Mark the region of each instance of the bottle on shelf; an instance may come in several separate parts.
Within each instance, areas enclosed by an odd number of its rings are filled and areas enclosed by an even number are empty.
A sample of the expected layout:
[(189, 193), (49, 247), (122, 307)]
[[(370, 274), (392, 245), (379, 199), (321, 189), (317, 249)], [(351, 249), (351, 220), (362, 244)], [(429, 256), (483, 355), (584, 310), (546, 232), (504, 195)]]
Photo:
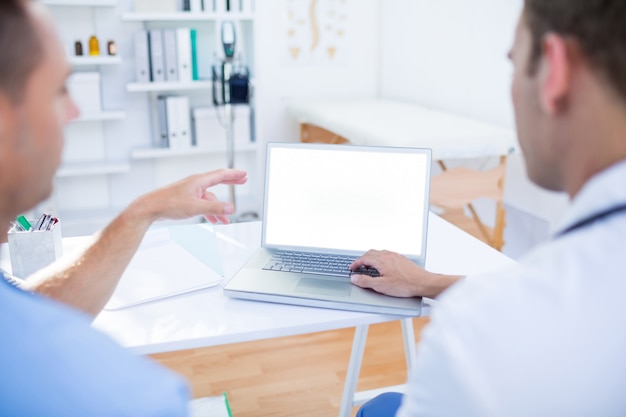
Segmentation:
[(107, 42), (107, 52), (109, 56), (113, 56), (117, 55), (117, 47), (115, 41), (111, 40)]
[(75, 56), (83, 56), (83, 49), (82, 42), (79, 40), (77, 40), (74, 45), (75, 47)]
[(92, 56), (99, 56), (100, 54), (99, 42), (96, 36), (92, 35), (89, 40), (89, 55)]

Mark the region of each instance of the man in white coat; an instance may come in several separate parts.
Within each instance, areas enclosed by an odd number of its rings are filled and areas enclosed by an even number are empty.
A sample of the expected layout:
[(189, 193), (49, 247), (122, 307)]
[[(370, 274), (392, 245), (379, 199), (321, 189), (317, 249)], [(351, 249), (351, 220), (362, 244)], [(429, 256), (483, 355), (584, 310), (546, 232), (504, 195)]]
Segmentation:
[(572, 202), (561, 226), (551, 240), (522, 259), (519, 265), (487, 276), (451, 277), (424, 271), (394, 252), (370, 251), (352, 266), (369, 265), (378, 269), (382, 277), (354, 276), (353, 284), (396, 296), (427, 296), (440, 298), (418, 347), (418, 364), (410, 372), (407, 395), (386, 394), (361, 407), (359, 417), (402, 416), (626, 416), (626, 325), (626, 82), (626, 2), (622, 0), (525, 0), (510, 56), (514, 69), (512, 92), (518, 134), (530, 179), (544, 189), (566, 191)]

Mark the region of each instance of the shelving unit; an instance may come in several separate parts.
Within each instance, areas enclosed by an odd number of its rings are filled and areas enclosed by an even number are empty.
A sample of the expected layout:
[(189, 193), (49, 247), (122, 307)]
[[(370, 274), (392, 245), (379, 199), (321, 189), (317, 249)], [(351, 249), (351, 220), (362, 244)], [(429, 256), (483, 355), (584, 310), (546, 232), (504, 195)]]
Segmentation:
[(104, 111), (100, 113), (86, 114), (82, 114), (79, 118), (72, 120), (71, 124), (72, 123), (90, 122), (103, 121), (122, 120), (126, 117), (126, 113), (122, 111)]
[(68, 56), (68, 62), (74, 67), (96, 66), (109, 65), (114, 65), (121, 64), (122, 60), (121, 56)]
[(195, 81), (186, 83), (176, 82), (133, 83), (127, 84), (126, 88), (128, 92), (156, 92), (179, 91), (206, 89), (211, 89), (213, 84), (209, 81)]
[(44, 4), (48, 6), (55, 6), (78, 7), (115, 7), (119, 1), (115, 0), (39, 0)]
[[(150, 148), (136, 149), (131, 152), (131, 158), (136, 160), (165, 158), (195, 155), (208, 155), (221, 154), (226, 152), (226, 147), (214, 148), (200, 148), (194, 147), (187, 149)], [(236, 152), (252, 152), (256, 151), (256, 144), (253, 143), (240, 146), (236, 146)]]
[(143, 22), (151, 21), (154, 22), (167, 22), (190, 21), (212, 21), (229, 19), (234, 20), (253, 20), (253, 15), (245, 13), (197, 13), (188, 12), (166, 13), (141, 13), (130, 12), (122, 14), (122, 20), (126, 21)]
[(64, 178), (80, 176), (104, 175), (126, 173), (130, 171), (130, 163), (126, 162), (114, 162), (92, 161), (87, 162), (68, 164), (61, 167), (56, 174), (57, 178)]
[[(223, 139), (219, 131), (215, 132), (214, 148), (173, 149), (152, 147), (155, 143), (156, 98), (161, 95), (189, 95), (191, 108), (211, 107), (213, 82), (208, 81), (219, 21), (227, 19), (234, 21), (243, 28), (238, 39), (244, 48), (245, 64), (253, 63), (255, 39), (253, 32), (254, 16), (248, 13), (133, 13), (133, 0), (39, 0), (49, 7), (68, 55), (67, 60), (75, 72), (99, 71), (101, 78), (102, 112), (84, 113), (66, 126), (65, 145), (62, 164), (55, 177), (55, 190), (52, 198), (39, 206), (37, 210), (56, 212), (63, 220), (63, 234), (69, 236), (78, 233), (90, 233), (102, 227), (140, 194), (195, 173), (227, 167), (226, 134)], [(200, 80), (190, 82), (137, 83), (135, 78), (134, 33), (142, 29), (174, 29), (187, 26), (197, 30), (199, 55), (201, 59)], [(253, 172), (258, 165), (258, 147), (256, 143), (239, 140), (235, 145), (238, 167)], [(238, 188), (240, 195), (237, 206), (243, 211), (259, 210), (255, 176), (251, 176), (249, 183)], [(81, 40), (84, 50), (90, 35), (96, 35), (100, 41), (101, 56), (73, 56), (75, 41)], [(107, 40), (115, 40), (118, 54), (113, 56), (106, 55), (105, 47)], [(218, 198), (226, 199), (227, 188), (215, 187)]]

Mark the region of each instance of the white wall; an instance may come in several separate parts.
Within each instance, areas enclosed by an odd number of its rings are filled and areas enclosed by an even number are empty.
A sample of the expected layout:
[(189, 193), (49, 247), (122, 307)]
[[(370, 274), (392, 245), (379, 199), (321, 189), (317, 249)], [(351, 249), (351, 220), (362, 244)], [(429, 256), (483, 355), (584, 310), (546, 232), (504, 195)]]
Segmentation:
[[(515, 26), (522, 7), (522, 0), (436, 0), (381, 0), (382, 7), (381, 40), (381, 72), (380, 91), (382, 96), (407, 100), (431, 107), (473, 117), (514, 129), (514, 119), (510, 96), (510, 83), (512, 68), (506, 57), (513, 40)], [(517, 153), (509, 158), (505, 191), (505, 203), (545, 220), (553, 227), (558, 220), (566, 203), (565, 196), (542, 191), (527, 180), (521, 156)]]
[(379, 11), (379, 0), (351, 0), (347, 2), (348, 16), (346, 35), (347, 59), (342, 63), (335, 65), (316, 65), (288, 66), (283, 57), (287, 40), (285, 18), (287, 0), (257, 0), (256, 5), (257, 12), (256, 39), (256, 55), (257, 103), (259, 115), (260, 138), (264, 141), (293, 141), (298, 140), (297, 122), (286, 111), (284, 100), (290, 97), (372, 97), (376, 95), (378, 78)]

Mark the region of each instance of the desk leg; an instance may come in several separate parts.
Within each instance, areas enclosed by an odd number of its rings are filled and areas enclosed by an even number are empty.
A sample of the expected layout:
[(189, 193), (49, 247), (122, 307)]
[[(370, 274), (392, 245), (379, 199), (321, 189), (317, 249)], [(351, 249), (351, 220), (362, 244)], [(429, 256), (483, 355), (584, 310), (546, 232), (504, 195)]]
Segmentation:
[(351, 354), (345, 382), (339, 415), (339, 417), (350, 417), (353, 405), (353, 401), (360, 372), (369, 325), (356, 326), (353, 342)]
[(416, 362), (417, 354), (416, 349), (415, 336), (412, 318), (409, 317), (401, 320), (402, 329), (404, 346), (407, 365), (407, 370), (409, 374), (414, 366)]

